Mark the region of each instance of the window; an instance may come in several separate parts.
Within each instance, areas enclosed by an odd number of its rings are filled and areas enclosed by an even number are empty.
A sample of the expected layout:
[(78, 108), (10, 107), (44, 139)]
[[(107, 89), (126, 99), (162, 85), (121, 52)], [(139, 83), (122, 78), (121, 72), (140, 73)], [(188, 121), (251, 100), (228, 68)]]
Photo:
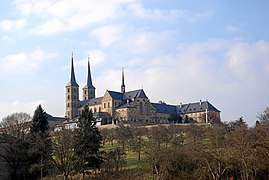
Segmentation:
[(68, 95), (67, 98), (67, 100), (70, 100), (70, 95)]
[(106, 108), (106, 103), (104, 103), (103, 107)]
[(101, 107), (99, 107), (99, 112), (101, 112)]
[(96, 110), (98, 109), (94, 108), (94, 113), (98, 111)]
[(108, 101), (108, 109), (110, 107), (110, 103)]
[(143, 114), (143, 104), (144, 103), (140, 102), (140, 114)]
[(84, 94), (87, 95), (87, 90), (86, 91), (85, 89)]
[(68, 87), (67, 90), (68, 94), (70, 91), (70, 89)]

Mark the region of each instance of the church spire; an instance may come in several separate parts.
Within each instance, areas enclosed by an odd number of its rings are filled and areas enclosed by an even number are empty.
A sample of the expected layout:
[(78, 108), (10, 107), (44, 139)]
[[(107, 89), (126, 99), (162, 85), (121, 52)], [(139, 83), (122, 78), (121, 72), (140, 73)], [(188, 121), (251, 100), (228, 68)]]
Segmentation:
[(72, 51), (71, 64), (71, 70), (70, 81), (67, 85), (71, 86), (75, 86), (79, 87), (79, 86), (76, 81), (75, 76), (74, 70), (73, 57), (73, 53)]
[(121, 92), (124, 93), (125, 93), (125, 89), (124, 78), (124, 68), (122, 68), (122, 79)]
[(91, 75), (90, 65), (89, 56), (88, 57), (88, 63), (87, 78), (87, 82), (83, 89), (83, 100), (87, 100), (95, 98), (95, 87), (93, 85)]
[(92, 79), (91, 75), (90, 64), (89, 55), (88, 57), (88, 69), (87, 78), (87, 82), (86, 86), (89, 88), (95, 88), (92, 83)]

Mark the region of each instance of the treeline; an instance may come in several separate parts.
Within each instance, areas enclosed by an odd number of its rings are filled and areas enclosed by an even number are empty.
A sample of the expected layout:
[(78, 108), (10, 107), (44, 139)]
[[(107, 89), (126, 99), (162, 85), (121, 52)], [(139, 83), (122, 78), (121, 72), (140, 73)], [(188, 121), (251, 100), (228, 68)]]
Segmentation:
[[(222, 179), (241, 179), (245, 180), (256, 179), (269, 179), (269, 124), (257, 122), (256, 126), (252, 128), (248, 128), (244, 120), (241, 118), (238, 120), (216, 126), (203, 126), (193, 125), (181, 126), (179, 125), (161, 126), (150, 128), (131, 128), (122, 126), (118, 129), (104, 130), (100, 131), (106, 143), (113, 143), (113, 137), (120, 145), (121, 149), (116, 148), (108, 153), (114, 152), (114, 168), (103, 169), (103, 175), (104, 179), (109, 179), (112, 175), (114, 179), (136, 177), (136, 179), (150, 178), (157, 179), (202, 179), (206, 180), (211, 179), (217, 180)], [(128, 155), (128, 151), (133, 151), (137, 152), (138, 160), (143, 162), (143, 166), (124, 170), (124, 164), (126, 152), (126, 147)], [(103, 164), (109, 167), (106, 163), (111, 164), (111, 157)], [(120, 159), (121, 163), (115, 159), (121, 154)], [(123, 166), (119, 168), (117, 167), (119, 164)], [(110, 173), (105, 174), (106, 171)]]
[[(74, 130), (66, 129), (50, 133), (44, 110), (39, 105), (34, 113), (29, 132), (23, 124), (20, 126), (9, 126), (14, 128), (6, 128), (8, 132), (1, 131), (0, 140), (0, 171), (1, 175), (9, 174), (8, 179), (41, 179), (45, 177), (54, 179), (60, 175), (65, 179), (156, 179), (199, 179), (204, 180), (211, 179), (215, 180), (226, 179), (241, 179), (245, 180), (260, 179), (269, 180), (269, 107), (260, 115), (255, 127), (248, 127), (243, 118), (228, 123), (224, 123), (213, 126), (211, 125), (202, 126), (195, 124), (181, 125), (173, 124), (162, 126), (142, 127), (144, 126), (132, 127), (121, 125), (113, 129), (103, 128), (97, 129), (91, 113), (86, 106), (78, 120), (78, 128)], [(136, 153), (136, 161), (131, 163), (128, 157), (132, 153)]]

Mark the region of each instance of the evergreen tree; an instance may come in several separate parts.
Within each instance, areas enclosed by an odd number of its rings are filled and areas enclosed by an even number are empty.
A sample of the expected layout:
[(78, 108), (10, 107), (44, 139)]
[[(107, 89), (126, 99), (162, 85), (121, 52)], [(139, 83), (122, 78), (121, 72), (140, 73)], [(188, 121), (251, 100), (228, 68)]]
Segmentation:
[(41, 105), (39, 105), (35, 111), (34, 114), (32, 122), (31, 131), (30, 129), (31, 133), (37, 132), (35, 133), (47, 133), (48, 129), (48, 123), (47, 119), (46, 112), (43, 110)]
[(101, 157), (99, 154), (99, 150), (101, 147), (102, 137), (99, 131), (96, 126), (96, 122), (92, 115), (92, 113), (89, 109), (88, 106), (85, 106), (80, 117), (79, 118), (78, 123), (78, 127), (75, 131), (75, 153), (77, 158), (76, 166), (77, 170), (83, 174), (83, 180), (85, 176), (85, 170), (86, 170), (90, 168), (96, 169), (94, 168), (99, 168), (102, 161)]
[(41, 177), (42, 178), (47, 172), (47, 167), (49, 164), (50, 157), (52, 152), (52, 146), (50, 137), (49, 133), (49, 129), (46, 112), (44, 111), (41, 105), (39, 105), (36, 109), (33, 116), (31, 127), (30, 126), (29, 143), (30, 145), (29, 154), (31, 157), (31, 162), (30, 173), (32, 174), (33, 178)]

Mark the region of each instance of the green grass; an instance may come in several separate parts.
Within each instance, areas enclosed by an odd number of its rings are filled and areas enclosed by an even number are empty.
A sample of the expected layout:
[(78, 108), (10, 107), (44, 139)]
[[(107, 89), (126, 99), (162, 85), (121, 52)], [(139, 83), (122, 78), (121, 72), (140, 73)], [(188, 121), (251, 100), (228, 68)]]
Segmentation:
[[(139, 162), (138, 157), (138, 153), (128, 148), (125, 148), (125, 154), (126, 154), (125, 158), (126, 164), (124, 168), (124, 169), (128, 169), (141, 168), (145, 167), (145, 163), (144, 161), (145, 155), (142, 150), (141, 155), (141, 159)], [(102, 147), (101, 151), (105, 151), (106, 152), (114, 149), (118, 147), (121, 147), (121, 144), (117, 143), (114, 143), (113, 146), (109, 143), (107, 143)]]

